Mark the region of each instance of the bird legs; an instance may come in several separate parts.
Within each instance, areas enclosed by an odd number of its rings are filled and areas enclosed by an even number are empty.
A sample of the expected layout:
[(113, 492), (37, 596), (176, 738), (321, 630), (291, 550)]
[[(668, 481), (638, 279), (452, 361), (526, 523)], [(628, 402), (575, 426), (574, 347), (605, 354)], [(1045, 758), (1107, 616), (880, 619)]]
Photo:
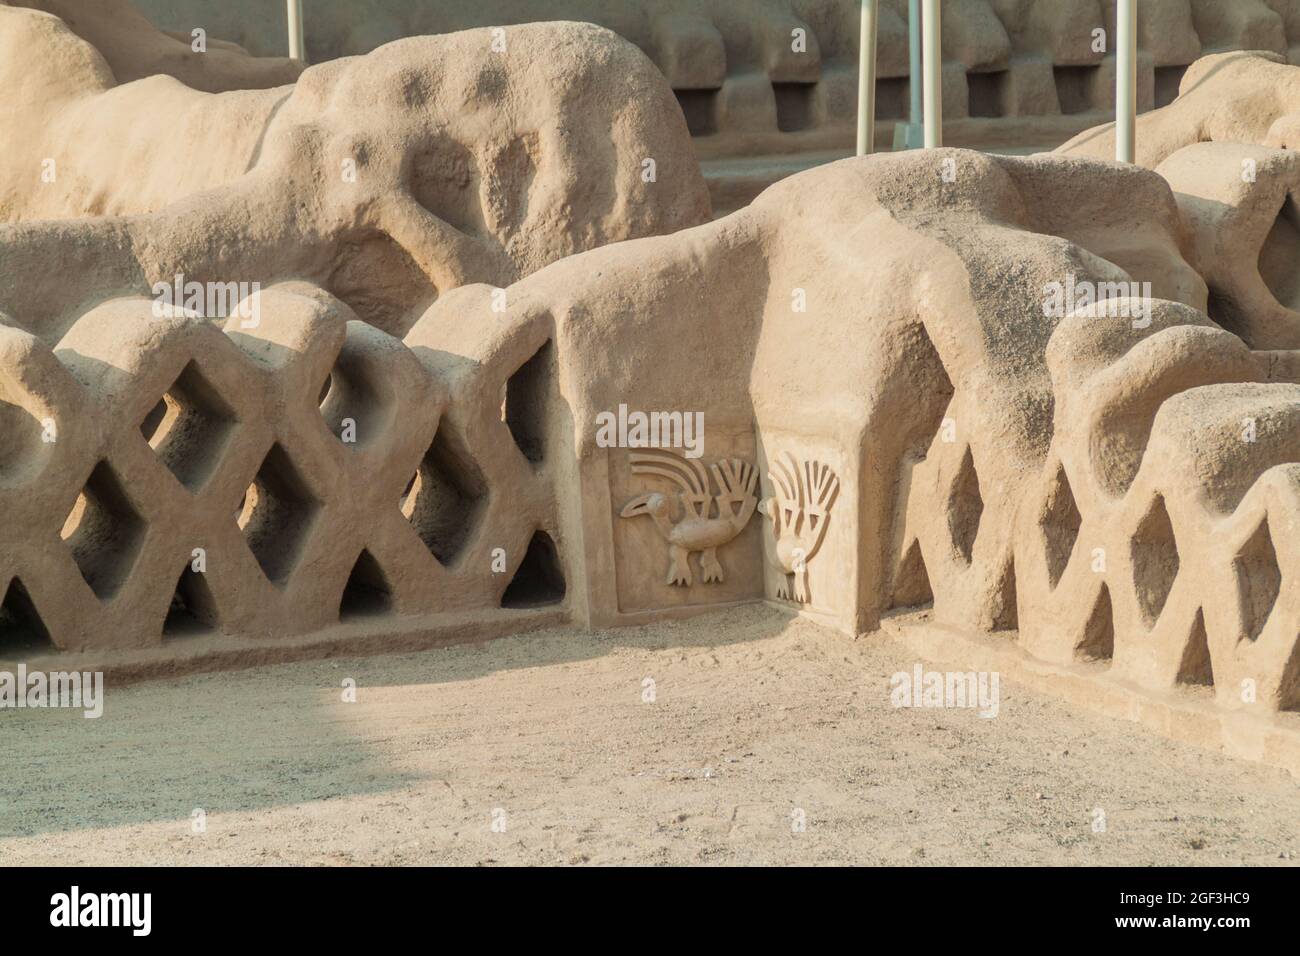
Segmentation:
[(808, 577), (808, 572), (806, 566), (802, 566), (797, 568), (791, 575), (793, 586), (793, 602), (803, 604), (809, 603), (810, 595)]
[[(669, 545), (670, 563), (666, 583), (670, 585), (690, 586), (694, 581), (689, 561), (690, 550), (674, 545)], [(724, 580), (722, 567), (716, 557), (716, 548), (708, 548), (701, 552), (700, 561), (704, 583), (720, 582)]]
[[(692, 575), (689, 563), (689, 556), (690, 552), (683, 548), (675, 545), (669, 545), (670, 563), (666, 583), (672, 585), (690, 586), (692, 582)], [(706, 574), (708, 573), (706, 565)]]
[(784, 571), (778, 566), (772, 565), (771, 570), (770, 590), (778, 600), (790, 601), (794, 603), (805, 604), (809, 603), (810, 593), (807, 568), (788, 573)]
[(716, 557), (716, 548), (709, 548), (702, 551), (700, 560), (703, 573), (703, 579), (705, 583), (724, 581), (722, 568)]

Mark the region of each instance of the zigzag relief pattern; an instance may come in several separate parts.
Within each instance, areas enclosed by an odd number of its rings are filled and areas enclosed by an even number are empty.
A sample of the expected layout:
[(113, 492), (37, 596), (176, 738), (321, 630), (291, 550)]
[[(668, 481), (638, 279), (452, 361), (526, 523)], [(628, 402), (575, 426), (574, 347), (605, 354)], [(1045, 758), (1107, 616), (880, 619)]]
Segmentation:
[[(248, 329), (236, 315), (223, 328), (200, 320), (157, 318), (148, 299), (116, 299), (84, 313), (52, 349), (22, 330), (0, 327), (0, 401), (6, 434), (0, 457), (0, 576), (6, 599), (0, 618), (0, 656), (35, 649), (75, 650), (149, 647), (174, 634), (211, 629), (238, 636), (273, 637), (313, 632), (358, 615), (423, 615), (501, 605), (513, 578), (531, 575), (561, 580), (547, 463), (528, 460), (516, 445), (498, 400), (517, 367), (494, 357), (449, 377), (446, 366), (422, 356), (418, 324), (405, 343), (355, 319), (347, 306), (309, 285), (289, 284), (262, 291), (260, 323)], [(552, 543), (540, 566), (520, 569), (541, 537)], [(544, 586), (534, 604), (555, 596)]]

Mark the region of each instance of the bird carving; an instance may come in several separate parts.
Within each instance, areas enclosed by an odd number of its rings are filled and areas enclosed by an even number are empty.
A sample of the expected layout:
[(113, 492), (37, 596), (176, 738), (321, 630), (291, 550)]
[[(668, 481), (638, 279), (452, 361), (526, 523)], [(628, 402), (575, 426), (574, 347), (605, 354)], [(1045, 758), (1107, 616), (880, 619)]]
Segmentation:
[[(666, 581), (668, 585), (691, 586), (693, 579), (689, 558), (692, 552), (700, 552), (700, 565), (705, 583), (723, 581), (723, 571), (715, 551), (736, 537), (744, 528), (757, 507), (757, 472), (753, 466), (738, 459), (725, 459), (712, 464), (707, 473), (703, 463), (663, 450), (630, 454), (632, 473), (668, 479), (679, 489), (676, 493), (648, 492), (637, 496), (623, 507), (620, 517), (627, 518), (648, 515), (668, 545), (670, 562)], [(709, 471), (719, 492), (715, 496), (709, 493)]]
[(830, 511), (839, 492), (839, 479), (826, 464), (814, 461), (799, 462), (787, 451), (783, 459), (774, 460), (768, 476), (774, 487), (774, 496), (763, 501), (764, 510), (772, 521), (775, 544), (773, 560), (777, 570), (776, 597), (805, 604), (810, 600), (807, 564), (818, 551), (825, 537)]

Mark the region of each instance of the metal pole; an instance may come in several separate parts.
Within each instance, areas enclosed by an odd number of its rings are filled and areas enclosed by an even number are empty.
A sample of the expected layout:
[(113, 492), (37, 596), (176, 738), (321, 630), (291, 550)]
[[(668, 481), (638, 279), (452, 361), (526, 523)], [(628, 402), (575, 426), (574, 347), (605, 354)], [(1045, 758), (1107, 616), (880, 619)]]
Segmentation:
[(1137, 56), (1137, 0), (1118, 0), (1117, 12), (1116, 113), (1116, 161), (1126, 163), (1135, 163)]
[(940, 0), (924, 0), (922, 22), (923, 95), (924, 109), (924, 144), (926, 149), (942, 147), (942, 65)]
[(922, 77), (921, 0), (909, 0), (909, 69), (910, 113), (909, 120), (911, 124), (918, 126), (922, 123)]
[(876, 64), (878, 9), (879, 0), (861, 0), (861, 21), (859, 59), (858, 121), (857, 130), (857, 155), (862, 156), (874, 152), (874, 139), (876, 87)]
[(293, 60), (305, 63), (305, 48), (302, 9), (302, 0), (287, 0), (287, 20), (289, 51), (289, 57)]

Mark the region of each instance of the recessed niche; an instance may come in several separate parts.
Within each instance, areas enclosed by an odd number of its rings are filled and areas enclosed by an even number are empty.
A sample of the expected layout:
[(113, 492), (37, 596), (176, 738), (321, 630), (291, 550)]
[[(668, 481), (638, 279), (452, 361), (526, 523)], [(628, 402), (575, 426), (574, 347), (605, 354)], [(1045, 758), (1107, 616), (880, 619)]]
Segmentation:
[(961, 466), (950, 493), (947, 508), (949, 527), (955, 551), (960, 559), (967, 564), (971, 563), (984, 505), (970, 447), (965, 452)]
[(86, 582), (101, 600), (109, 600), (117, 593), (137, 560), (145, 534), (145, 523), (136, 510), (113, 469), (105, 460), (95, 467), (65, 521), (61, 534)]
[(545, 453), (545, 426), (548, 408), (548, 399), (554, 377), (554, 350), (552, 342), (548, 341), (509, 378), (506, 384), (502, 415), (518, 448), (529, 461), (536, 463), (543, 460)]
[(1095, 66), (1054, 66), (1053, 71), (1061, 114), (1075, 114), (1088, 112), (1097, 108), (1093, 101), (1093, 93), (1092, 88), (1099, 68)]
[(718, 132), (717, 112), (719, 90), (713, 90), (675, 90), (674, 92), (686, 121), (689, 133), (693, 136), (706, 136)]
[(370, 378), (375, 373), (368, 369), (364, 359), (341, 359), (326, 379), (321, 391), (320, 410), (327, 427), (333, 436), (348, 448), (355, 450), (363, 449), (379, 439), (391, 423), (392, 406), (382, 398)]
[(253, 482), (247, 490), (237, 522), (250, 548), (267, 578), (279, 586), (284, 586), (295, 567), (302, 547), (321, 507), (307, 484), (282, 447), (277, 443), (267, 455)]
[(1049, 489), (1040, 526), (1043, 537), (1046, 562), (1050, 588), (1055, 589), (1064, 573), (1077, 542), (1082, 522), (1082, 517), (1077, 507), (1068, 479), (1062, 466), (1058, 466), (1057, 473)]
[(1113, 658), (1114, 648), (1114, 636), (1113, 607), (1108, 588), (1103, 583), (1085, 624), (1084, 631), (1076, 648), (1076, 657), (1083, 661), (1109, 660)]
[(1261, 248), (1258, 261), (1260, 276), (1271, 294), (1282, 306), (1293, 311), (1300, 308), (1300, 274), (1295, 265), (1300, 258), (1300, 208), (1289, 195), (1278, 212)]
[(1198, 609), (1193, 625), (1184, 649), (1176, 679), (1179, 684), (1202, 686), (1212, 686), (1214, 682), (1213, 671), (1203, 610)]
[(892, 78), (878, 78), (876, 85), (876, 120), (908, 120), (910, 111), (910, 80), (906, 77), (894, 77)]
[(0, 399), (0, 484), (21, 481), (34, 476), (51, 452), (54, 443), (45, 441), (45, 426), (41, 418), (23, 406)]
[(209, 634), (215, 630), (217, 623), (217, 613), (216, 604), (204, 573), (194, 571), (188, 563), (178, 580), (163, 627), (163, 640)]
[(1018, 597), (1015, 564), (1011, 560), (1005, 569), (994, 598), (992, 610), (992, 627), (994, 631), (1012, 631), (1018, 629)]
[(393, 604), (391, 588), (387, 577), (369, 550), (362, 550), (347, 580), (340, 604), (340, 620), (386, 614), (392, 611)]
[(1005, 71), (985, 73), (967, 73), (968, 99), (969, 116), (974, 117), (1000, 117), (1006, 114), (1006, 90), (1009, 74)]
[(195, 362), (190, 362), (140, 425), (140, 432), (155, 453), (182, 485), (193, 492), (200, 490), (216, 469), (234, 431), (235, 413), (202, 374)]
[(778, 129), (783, 132), (795, 132), (807, 129), (813, 125), (813, 106), (816, 84), (808, 83), (772, 83), (776, 106)]
[(537, 531), (532, 537), (522, 562), (504, 593), (501, 604), (506, 608), (529, 608), (557, 604), (563, 600), (566, 590), (565, 581), (557, 550), (552, 539), (544, 531)]
[(439, 429), (435, 439), (409, 483), (400, 503), (401, 510), (435, 558), (444, 566), (452, 564), (463, 552), (485, 509), (487, 494), (486, 480), (458, 436), (445, 423)]
[(933, 604), (934, 598), (929, 576), (918, 540), (913, 540), (900, 564), (895, 578), (893, 598), (893, 607), (913, 607)]
[(1281, 590), (1281, 575), (1268, 521), (1264, 519), (1233, 561), (1243, 632), (1243, 636), (1250, 641), (1258, 640), (1264, 630)]
[(1180, 562), (1173, 530), (1163, 497), (1156, 495), (1132, 538), (1130, 547), (1135, 591), (1144, 620), (1148, 628), (1156, 623), (1170, 594), (1180, 566)]
[(22, 659), (56, 650), (48, 631), (37, 610), (28, 591), (19, 579), (14, 578), (8, 585), (0, 602), (0, 659)]
[(1154, 107), (1160, 108), (1173, 102), (1179, 94), (1179, 88), (1183, 77), (1188, 69), (1187, 65), (1158, 67), (1154, 68)]

